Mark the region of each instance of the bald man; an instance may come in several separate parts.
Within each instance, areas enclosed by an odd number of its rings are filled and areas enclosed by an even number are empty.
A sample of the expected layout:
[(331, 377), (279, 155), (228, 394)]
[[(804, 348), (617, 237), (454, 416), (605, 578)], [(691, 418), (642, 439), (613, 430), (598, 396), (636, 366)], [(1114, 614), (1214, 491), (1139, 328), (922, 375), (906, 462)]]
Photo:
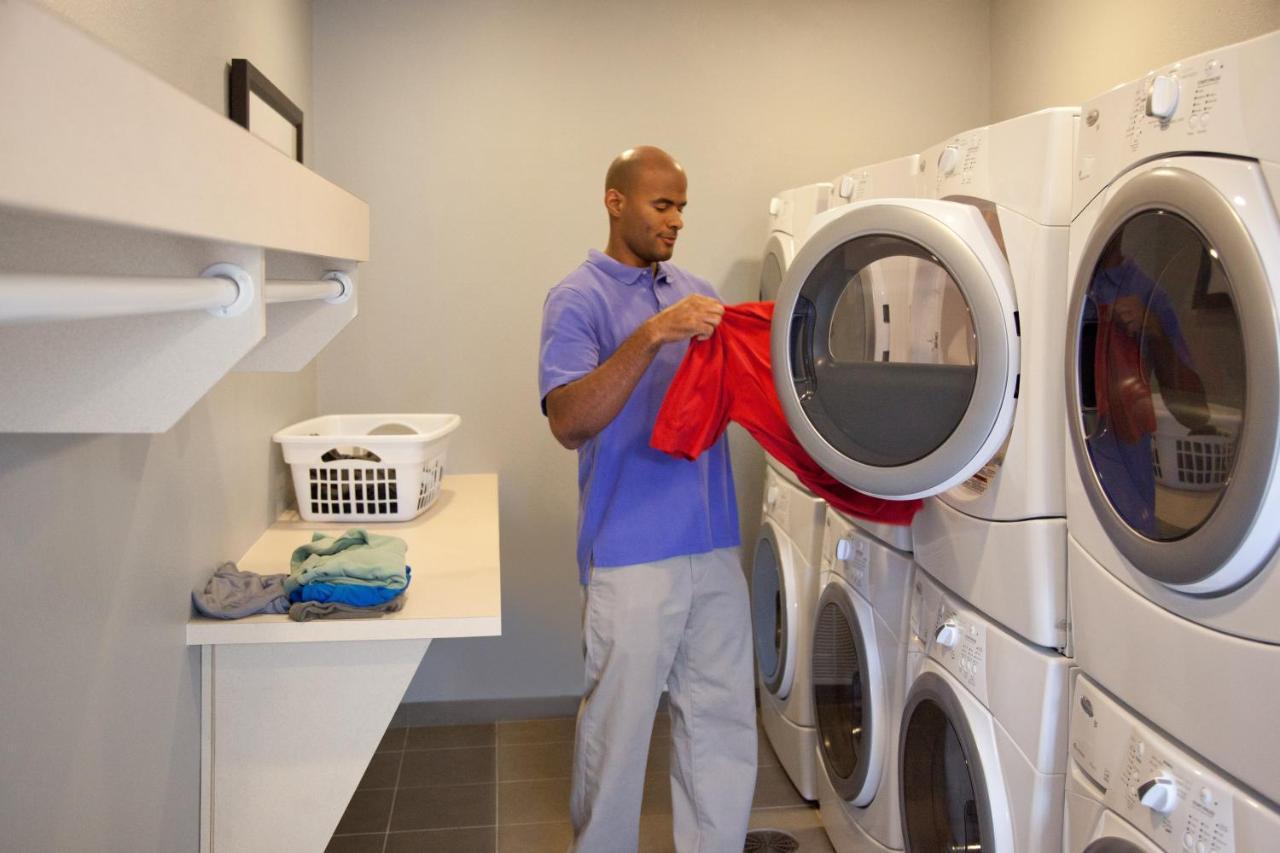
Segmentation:
[(650, 449), (649, 438), (661, 403), (691, 338), (712, 336), (725, 310), (709, 283), (669, 263), (683, 225), (688, 183), (683, 168), (662, 149), (644, 146), (623, 152), (608, 168), (603, 199), (609, 222), (609, 241), (549, 292), (544, 307), (540, 362), (542, 405), (554, 437), (565, 447), (579, 451), (578, 570), (584, 590), (585, 690), (577, 719), (571, 800), (575, 853), (626, 853), (637, 850), (639, 819), (651, 730), (662, 690), (668, 687), (671, 713), (671, 793), (677, 853), (738, 853), (742, 850), (754, 789), (757, 754), (748, 594), (739, 556), (739, 530), (733, 479), (725, 438), (692, 463)]

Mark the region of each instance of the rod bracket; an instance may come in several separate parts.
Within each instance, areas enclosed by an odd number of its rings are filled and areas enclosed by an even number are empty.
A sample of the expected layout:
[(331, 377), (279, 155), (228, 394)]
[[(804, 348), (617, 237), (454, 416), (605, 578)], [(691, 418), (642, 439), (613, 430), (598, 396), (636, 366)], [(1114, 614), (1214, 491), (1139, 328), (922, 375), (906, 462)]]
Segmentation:
[(221, 277), (229, 280), (237, 286), (238, 292), (235, 300), (228, 305), (209, 309), (209, 313), (215, 316), (226, 318), (238, 316), (248, 310), (256, 298), (256, 288), (252, 276), (242, 268), (234, 264), (224, 262), (211, 265), (201, 273), (201, 277)]
[(335, 270), (331, 270), (326, 272), (322, 277), (322, 280), (334, 281), (339, 283), (342, 289), (338, 295), (325, 300), (325, 302), (332, 304), (340, 304), (349, 301), (354, 294), (355, 290), (353, 281), (347, 273)]

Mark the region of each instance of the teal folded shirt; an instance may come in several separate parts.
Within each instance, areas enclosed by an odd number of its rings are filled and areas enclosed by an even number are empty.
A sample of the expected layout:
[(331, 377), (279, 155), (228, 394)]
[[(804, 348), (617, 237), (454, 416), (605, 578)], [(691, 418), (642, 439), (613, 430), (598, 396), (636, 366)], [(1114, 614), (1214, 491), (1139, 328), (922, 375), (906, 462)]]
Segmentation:
[(371, 534), (362, 529), (351, 529), (338, 538), (315, 532), (311, 542), (296, 549), (292, 555), (290, 575), (284, 581), (285, 592), (290, 593), (306, 583), (319, 582), (374, 586), (402, 590), (408, 583), (406, 564), (407, 543), (396, 537)]

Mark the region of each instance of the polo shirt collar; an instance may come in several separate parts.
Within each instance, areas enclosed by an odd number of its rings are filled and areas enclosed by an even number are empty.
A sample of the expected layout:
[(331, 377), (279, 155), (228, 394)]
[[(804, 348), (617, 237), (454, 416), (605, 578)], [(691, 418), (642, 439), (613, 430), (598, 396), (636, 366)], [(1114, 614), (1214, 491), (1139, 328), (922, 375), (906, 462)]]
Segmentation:
[[(623, 263), (594, 248), (588, 251), (588, 262), (600, 269), (612, 278), (626, 285), (634, 285), (642, 280), (649, 268), (645, 267), (634, 267)], [(656, 283), (666, 283), (669, 278), (669, 271), (666, 265), (659, 261)]]

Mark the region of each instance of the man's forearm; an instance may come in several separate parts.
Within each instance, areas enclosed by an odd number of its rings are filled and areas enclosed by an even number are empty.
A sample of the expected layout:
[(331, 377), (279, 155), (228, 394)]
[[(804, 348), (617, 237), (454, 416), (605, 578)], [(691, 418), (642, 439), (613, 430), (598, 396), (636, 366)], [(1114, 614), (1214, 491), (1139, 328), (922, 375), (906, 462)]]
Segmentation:
[(644, 323), (604, 362), (588, 374), (549, 393), (547, 399), (547, 412), (553, 436), (566, 448), (575, 449), (602, 431), (620, 412), (647, 368), (662, 345), (661, 339), (649, 323)]

